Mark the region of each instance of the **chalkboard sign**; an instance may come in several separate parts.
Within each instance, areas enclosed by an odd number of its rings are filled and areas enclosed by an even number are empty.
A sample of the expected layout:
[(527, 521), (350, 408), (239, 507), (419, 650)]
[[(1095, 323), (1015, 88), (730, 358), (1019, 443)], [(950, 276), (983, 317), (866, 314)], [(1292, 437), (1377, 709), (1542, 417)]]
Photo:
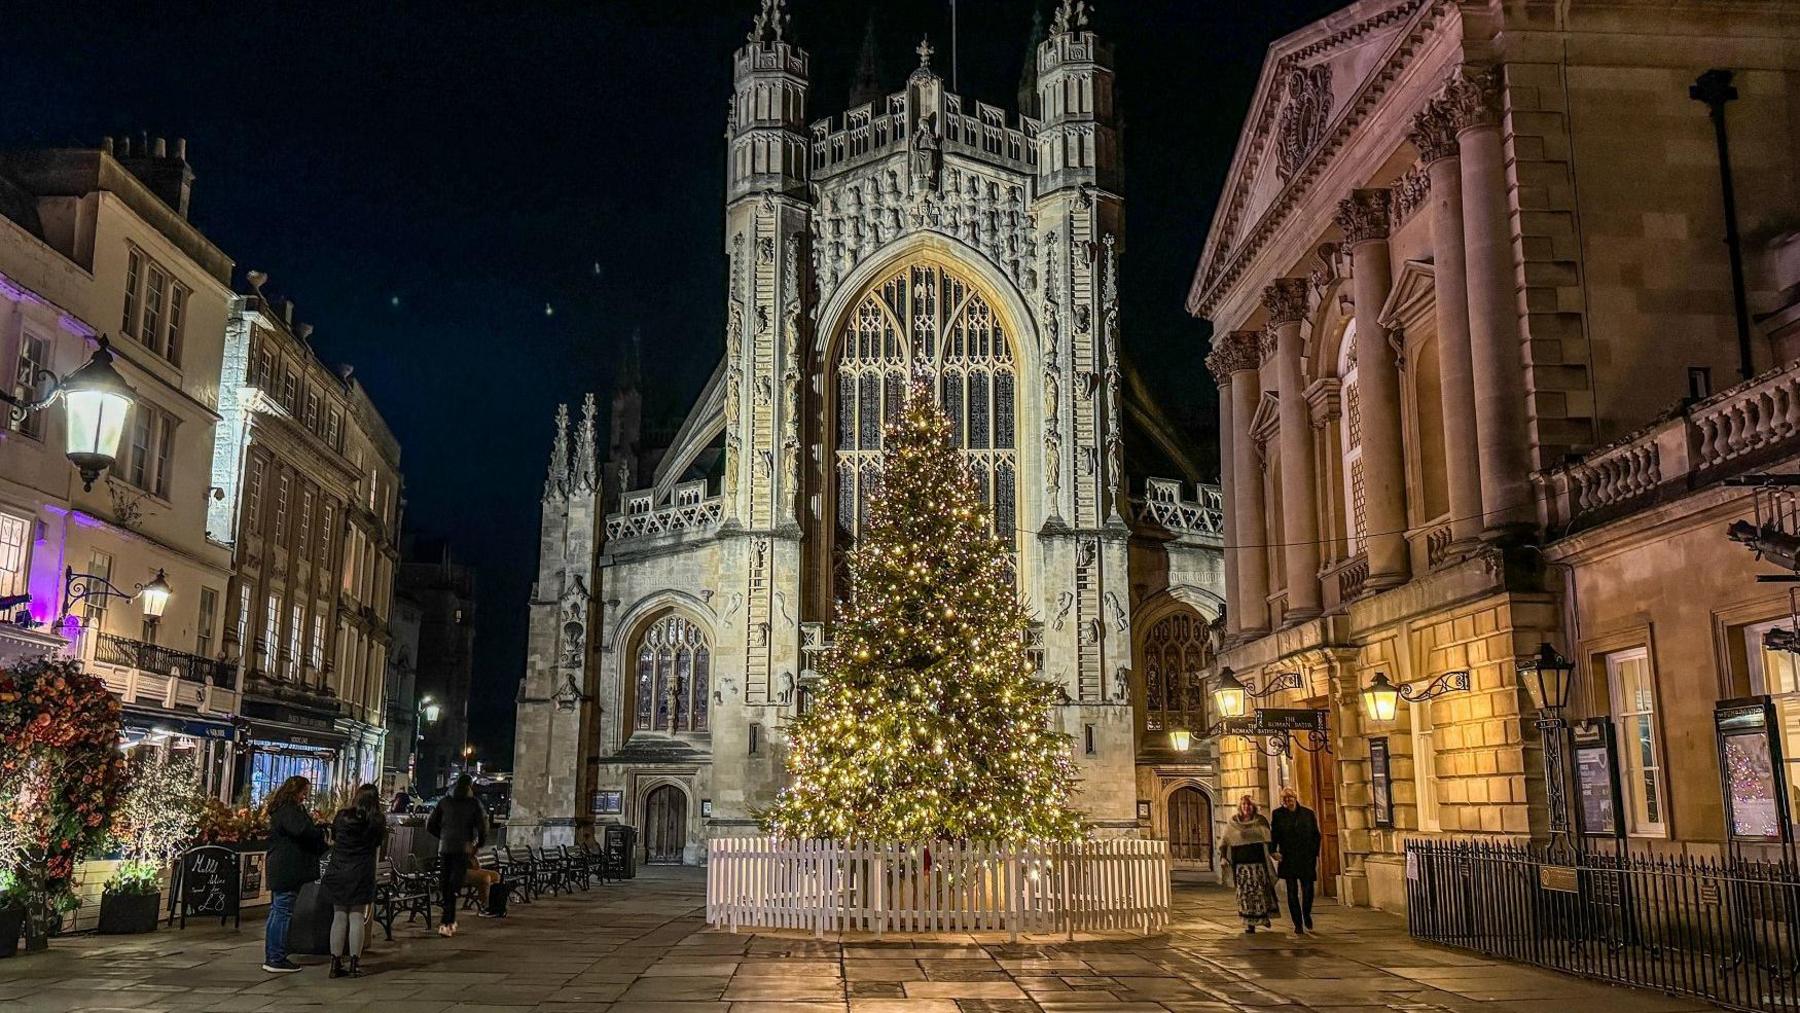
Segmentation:
[(240, 884), (240, 854), (232, 849), (214, 845), (193, 848), (182, 855), (178, 867), (179, 882), (176, 889), (181, 925), (185, 929), (187, 918), (218, 915), (221, 926), (228, 919), (234, 919), (234, 925), (241, 925)]

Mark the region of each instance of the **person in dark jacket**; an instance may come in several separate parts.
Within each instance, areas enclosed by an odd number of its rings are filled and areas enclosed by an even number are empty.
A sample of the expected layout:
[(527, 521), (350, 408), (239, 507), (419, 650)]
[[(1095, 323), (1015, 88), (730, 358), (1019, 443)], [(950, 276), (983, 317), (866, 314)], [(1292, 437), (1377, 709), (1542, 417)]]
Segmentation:
[(1282, 791), (1282, 804), (1271, 817), (1271, 842), (1277, 858), (1277, 876), (1285, 880), (1289, 907), (1297, 936), (1313, 929), (1312, 908), (1322, 836), (1315, 812), (1299, 804), (1297, 794), (1291, 787)]
[(365, 941), (366, 911), (374, 896), (377, 857), (386, 837), (387, 826), (377, 788), (372, 784), (364, 784), (357, 789), (351, 806), (336, 813), (332, 828), (332, 846), (329, 862), (321, 880), (323, 891), (334, 911), (331, 929), (331, 977), (360, 976), (360, 956)]
[(486, 841), (487, 818), (474, 794), (472, 778), (466, 773), (459, 776), (450, 794), (441, 800), (433, 810), (427, 822), (426, 830), (438, 839), (440, 889), (443, 911), (438, 933), (446, 937), (455, 935), (458, 895), (464, 886), (472, 856)]
[(293, 776), (286, 779), (267, 801), (270, 842), (267, 858), (267, 873), (271, 899), (265, 927), (265, 960), (262, 967), (268, 973), (290, 973), (302, 969), (287, 957), (287, 935), (296, 898), (300, 887), (319, 878), (319, 857), (326, 849), (325, 837), (304, 805), (310, 795), (310, 781), (303, 776)]

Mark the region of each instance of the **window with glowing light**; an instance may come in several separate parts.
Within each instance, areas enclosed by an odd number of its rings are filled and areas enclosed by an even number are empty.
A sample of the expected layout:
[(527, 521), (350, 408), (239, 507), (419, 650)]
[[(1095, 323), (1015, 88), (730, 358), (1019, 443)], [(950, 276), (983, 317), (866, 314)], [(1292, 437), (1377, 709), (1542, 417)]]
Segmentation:
[(672, 612), (655, 621), (645, 630), (638, 646), (634, 684), (634, 730), (671, 732), (700, 732), (708, 730), (710, 695), (710, 645), (705, 632), (688, 618)]
[(918, 263), (902, 269), (872, 287), (850, 313), (839, 337), (832, 390), (834, 399), (834, 555), (839, 566), (865, 520), (869, 500), (880, 487), (882, 430), (900, 411), (912, 368), (919, 363), (930, 377), (936, 400), (952, 421), (952, 439), (962, 450), (982, 501), (992, 510), (994, 529), (1005, 544), (1015, 546), (1018, 521), (1017, 384), (1015, 359), (999, 315), (972, 284), (940, 264)]
[(1146, 700), (1144, 718), (1146, 731), (1155, 732), (1184, 729), (1198, 735), (1208, 728), (1206, 674), (1213, 664), (1206, 620), (1197, 613), (1185, 609), (1161, 619), (1151, 627), (1142, 642), (1140, 668), (1144, 672)]

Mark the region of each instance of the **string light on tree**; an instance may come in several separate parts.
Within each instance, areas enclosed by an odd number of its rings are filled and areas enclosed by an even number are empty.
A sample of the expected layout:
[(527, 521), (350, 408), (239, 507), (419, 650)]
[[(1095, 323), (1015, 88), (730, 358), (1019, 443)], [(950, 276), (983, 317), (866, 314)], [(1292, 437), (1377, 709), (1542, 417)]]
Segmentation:
[(832, 649), (821, 664), (822, 677), (811, 709), (792, 723), (788, 769), (794, 781), (762, 816), (768, 831), (785, 838), (897, 841), (964, 840), (1016, 842), (1078, 839), (1081, 821), (1070, 804), (1074, 778), (1067, 737), (1048, 727), (1056, 689), (1035, 677), (1024, 639), (1031, 618), (1016, 594), (1007, 546), (997, 537), (964, 462), (952, 443), (952, 422), (934, 405), (928, 379), (914, 377), (903, 412), (885, 433), (881, 491), (870, 503), (861, 538), (850, 551), (848, 594), (839, 604)]

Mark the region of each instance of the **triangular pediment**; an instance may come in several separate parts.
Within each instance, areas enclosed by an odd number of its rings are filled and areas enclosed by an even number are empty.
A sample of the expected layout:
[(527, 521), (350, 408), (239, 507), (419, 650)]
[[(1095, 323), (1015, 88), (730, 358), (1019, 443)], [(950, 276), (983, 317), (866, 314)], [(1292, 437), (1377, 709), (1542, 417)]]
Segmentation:
[(1269, 49), (1188, 297), (1189, 312), (1207, 317), (1245, 260), (1256, 251), (1370, 111), (1395, 76), (1394, 71), (1417, 51), (1419, 37), (1445, 15), (1445, 0), (1361, 0), (1274, 43)]
[(1279, 431), (1279, 395), (1273, 391), (1264, 391), (1251, 421), (1250, 432), (1252, 438), (1259, 448), (1263, 448), (1269, 440), (1274, 439)]
[(1412, 329), (1425, 315), (1435, 310), (1435, 292), (1434, 269), (1432, 262), (1418, 260), (1409, 260), (1404, 263), (1377, 320), (1385, 328)]

